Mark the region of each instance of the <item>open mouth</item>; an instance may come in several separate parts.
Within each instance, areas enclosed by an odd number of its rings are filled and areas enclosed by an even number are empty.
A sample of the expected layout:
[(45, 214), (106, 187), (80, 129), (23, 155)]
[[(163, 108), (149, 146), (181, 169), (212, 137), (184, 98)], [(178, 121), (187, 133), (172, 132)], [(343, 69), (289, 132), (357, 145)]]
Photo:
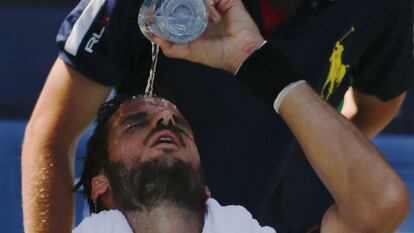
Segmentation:
[(178, 137), (176, 134), (169, 130), (162, 130), (154, 135), (153, 139), (150, 145), (153, 147), (159, 145), (172, 145), (179, 146), (181, 145), (179, 141)]
[(167, 136), (168, 137), (163, 136), (165, 137), (161, 137), (157, 140), (156, 144), (165, 143), (172, 144), (176, 144), (174, 143), (172, 138)]

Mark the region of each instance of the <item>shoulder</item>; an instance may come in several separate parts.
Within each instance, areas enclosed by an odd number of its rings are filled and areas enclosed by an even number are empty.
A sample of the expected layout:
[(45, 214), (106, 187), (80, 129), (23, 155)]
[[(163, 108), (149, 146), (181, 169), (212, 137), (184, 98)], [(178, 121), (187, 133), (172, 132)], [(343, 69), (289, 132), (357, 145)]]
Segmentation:
[(90, 79), (104, 85), (111, 86), (117, 85), (121, 81), (135, 71), (139, 59), (145, 59), (150, 44), (143, 35), (139, 32), (137, 20), (139, 7), (144, 0), (82, 0), (65, 19), (60, 28), (56, 40), (59, 51), (59, 56), (68, 64), (76, 70)]
[[(87, 28), (91, 25), (101, 26), (109, 24), (114, 24), (119, 22), (123, 22), (128, 19), (132, 19), (137, 20), (137, 18), (139, 7), (142, 4), (143, 0), (139, 0), (135, 1), (131, 0), (81, 0), (66, 17), (64, 23), (65, 23), (72, 28), (77, 24), (83, 28)], [(70, 29), (67, 33), (71, 33)]]
[(74, 229), (72, 233), (133, 233), (125, 217), (120, 211), (116, 210), (110, 210), (108, 211), (102, 211), (97, 214), (92, 214), (91, 216), (87, 217)]
[(206, 204), (207, 212), (206, 210), (205, 223), (203, 233), (212, 232), (242, 233), (276, 233), (274, 229), (270, 227), (266, 226), (262, 227), (258, 222), (251, 214), (247, 209), (242, 206), (238, 205), (232, 205), (222, 206), (214, 199), (211, 198), (207, 200)]

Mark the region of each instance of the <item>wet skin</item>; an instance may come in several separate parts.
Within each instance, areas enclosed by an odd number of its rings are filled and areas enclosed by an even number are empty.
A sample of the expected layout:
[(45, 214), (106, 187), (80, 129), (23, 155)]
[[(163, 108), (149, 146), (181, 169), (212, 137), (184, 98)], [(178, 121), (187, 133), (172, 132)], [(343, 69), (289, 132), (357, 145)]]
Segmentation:
[(192, 131), (188, 123), (176, 107), (176, 106), (167, 100), (155, 97), (137, 97), (122, 104), (116, 113), (111, 118), (109, 123), (112, 127), (109, 131), (109, 141), (110, 161), (123, 161), (127, 167), (136, 162), (144, 162), (159, 156), (168, 156), (171, 160), (178, 159), (196, 166), (200, 164), (199, 154), (194, 139)]

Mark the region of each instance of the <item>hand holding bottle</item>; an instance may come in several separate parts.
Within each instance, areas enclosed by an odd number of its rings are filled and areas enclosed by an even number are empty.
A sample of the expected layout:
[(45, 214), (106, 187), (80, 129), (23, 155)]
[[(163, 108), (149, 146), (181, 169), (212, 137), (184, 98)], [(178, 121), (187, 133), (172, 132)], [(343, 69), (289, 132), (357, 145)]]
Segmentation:
[(159, 44), (164, 54), (169, 57), (183, 59), (217, 68), (223, 69), (234, 74), (243, 62), (262, 44), (264, 40), (260, 33), (258, 28), (244, 7), (240, 0), (208, 0), (207, 5), (209, 14), (210, 22), (205, 32), (197, 39), (186, 44), (179, 44), (171, 42), (154, 35), (152, 39)]

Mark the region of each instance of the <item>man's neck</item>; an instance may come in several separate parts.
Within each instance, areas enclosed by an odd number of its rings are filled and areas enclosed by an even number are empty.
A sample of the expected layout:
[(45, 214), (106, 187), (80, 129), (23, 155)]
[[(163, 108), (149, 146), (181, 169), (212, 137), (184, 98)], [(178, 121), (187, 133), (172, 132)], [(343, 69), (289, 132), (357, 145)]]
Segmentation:
[(303, 4), (303, 3), (308, 0), (268, 0), (268, 1), (270, 4), (278, 9), (286, 19), (288, 19), (292, 17), (298, 10)]
[(160, 207), (156, 207), (148, 211), (137, 211), (123, 212), (132, 228), (134, 233), (201, 233), (204, 225), (203, 215), (180, 207), (162, 206)]

